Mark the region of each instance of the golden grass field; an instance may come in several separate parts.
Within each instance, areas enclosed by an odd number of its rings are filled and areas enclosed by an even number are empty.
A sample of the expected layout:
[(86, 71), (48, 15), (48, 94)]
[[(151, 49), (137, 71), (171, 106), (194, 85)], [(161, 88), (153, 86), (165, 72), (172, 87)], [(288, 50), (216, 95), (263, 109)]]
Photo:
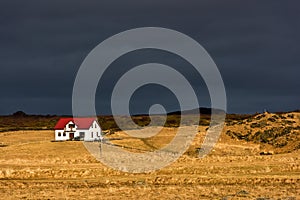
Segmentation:
[[(189, 150), (175, 162), (160, 170), (149, 173), (134, 174), (117, 171), (105, 166), (96, 160), (85, 148), (82, 142), (77, 141), (53, 142), (53, 131), (27, 131), (5, 132), (0, 133), (0, 199), (220, 199), (224, 200), (237, 199), (300, 199), (300, 149), (292, 149), (287, 146), (278, 148), (266, 143), (261, 143), (253, 141), (239, 140), (228, 134), (228, 130), (241, 133), (251, 129), (245, 120), (243, 123), (226, 126), (217, 144), (212, 152), (203, 159), (197, 157), (196, 148), (200, 147), (207, 127), (199, 126), (199, 132)], [(149, 139), (138, 139), (127, 136), (122, 132), (117, 132), (107, 137), (112, 138), (122, 138), (113, 142), (130, 149), (152, 150), (160, 147), (169, 142), (176, 130), (175, 128), (164, 128), (159, 135)], [(295, 142), (299, 139), (299, 132), (296, 128), (287, 139), (291, 146), (297, 146)], [(294, 118), (289, 120), (296, 121), (290, 126), (299, 127), (300, 113), (294, 113)], [(268, 125), (273, 128), (282, 125), (283, 122), (279, 120)], [(274, 151), (274, 155), (260, 155), (260, 151)], [(252, 128), (253, 132), (264, 129), (263, 127)]]

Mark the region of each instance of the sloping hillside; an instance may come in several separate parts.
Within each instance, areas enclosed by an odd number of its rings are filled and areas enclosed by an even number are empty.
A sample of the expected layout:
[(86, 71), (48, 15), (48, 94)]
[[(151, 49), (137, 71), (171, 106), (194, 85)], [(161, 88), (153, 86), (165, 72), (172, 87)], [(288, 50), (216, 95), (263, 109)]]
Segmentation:
[(300, 149), (300, 112), (283, 113), (275, 114), (269, 113), (265, 113), (256, 115), (243, 120), (237, 121), (233, 121), (227, 122), (226, 130), (226, 134), (235, 139), (239, 140), (252, 141), (256, 143), (260, 143), (264, 148), (274, 150), (275, 153), (281, 153), (290, 152), (295, 150)]

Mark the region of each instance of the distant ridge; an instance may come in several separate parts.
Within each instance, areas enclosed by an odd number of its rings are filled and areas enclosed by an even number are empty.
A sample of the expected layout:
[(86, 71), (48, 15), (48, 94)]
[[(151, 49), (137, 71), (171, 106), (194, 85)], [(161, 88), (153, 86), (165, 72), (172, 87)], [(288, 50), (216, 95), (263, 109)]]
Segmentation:
[(201, 108), (191, 109), (192, 110), (179, 111), (169, 112), (168, 115), (173, 115), (190, 114), (195, 114), (199, 113), (202, 114), (211, 115), (212, 111), (214, 111), (216, 113), (225, 113), (225, 111), (220, 109), (209, 108), (203, 107), (199, 107)]

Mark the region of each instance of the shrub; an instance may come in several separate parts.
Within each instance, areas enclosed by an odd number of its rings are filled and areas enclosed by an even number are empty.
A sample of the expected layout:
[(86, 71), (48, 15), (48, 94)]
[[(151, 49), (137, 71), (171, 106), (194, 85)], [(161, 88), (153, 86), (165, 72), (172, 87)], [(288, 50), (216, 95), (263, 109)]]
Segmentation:
[(259, 120), (263, 118), (264, 116), (265, 118), (265, 114), (261, 114), (263, 115), (260, 115), (254, 118), (257, 120)]
[(292, 114), (288, 114), (288, 116), (286, 117), (293, 118), (294, 118), (294, 115)]
[(279, 114), (279, 117), (282, 119), (286, 119), (286, 117), (281, 114)]
[(262, 128), (267, 126), (268, 125), (265, 121), (261, 121), (263, 122), (255, 123), (255, 122), (250, 125), (251, 128)]
[(273, 135), (273, 130), (271, 129), (269, 130), (265, 130), (260, 136), (261, 142), (265, 143), (269, 143), (271, 140), (275, 138), (274, 133)]
[(252, 122), (253, 121), (252, 118), (248, 118), (247, 121), (248, 122)]
[(275, 118), (271, 117), (267, 119), (269, 120), (267, 121), (275, 122), (277, 120)]
[(282, 120), (282, 122), (284, 125), (288, 124), (286, 125), (291, 125), (296, 122), (288, 120)]

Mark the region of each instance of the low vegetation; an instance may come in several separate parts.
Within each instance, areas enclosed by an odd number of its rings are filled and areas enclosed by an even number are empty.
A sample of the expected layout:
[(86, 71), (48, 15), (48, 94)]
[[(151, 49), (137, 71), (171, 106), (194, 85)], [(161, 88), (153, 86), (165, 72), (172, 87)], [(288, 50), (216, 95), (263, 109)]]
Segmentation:
[(292, 112), (290, 113), (268, 113), (258, 114), (250, 117), (241, 121), (237, 122), (232, 125), (226, 127), (226, 134), (234, 139), (248, 141), (252, 141), (263, 146), (267, 148), (276, 148), (273, 150), (277, 153), (282, 153), (294, 151), (300, 148), (300, 112)]

